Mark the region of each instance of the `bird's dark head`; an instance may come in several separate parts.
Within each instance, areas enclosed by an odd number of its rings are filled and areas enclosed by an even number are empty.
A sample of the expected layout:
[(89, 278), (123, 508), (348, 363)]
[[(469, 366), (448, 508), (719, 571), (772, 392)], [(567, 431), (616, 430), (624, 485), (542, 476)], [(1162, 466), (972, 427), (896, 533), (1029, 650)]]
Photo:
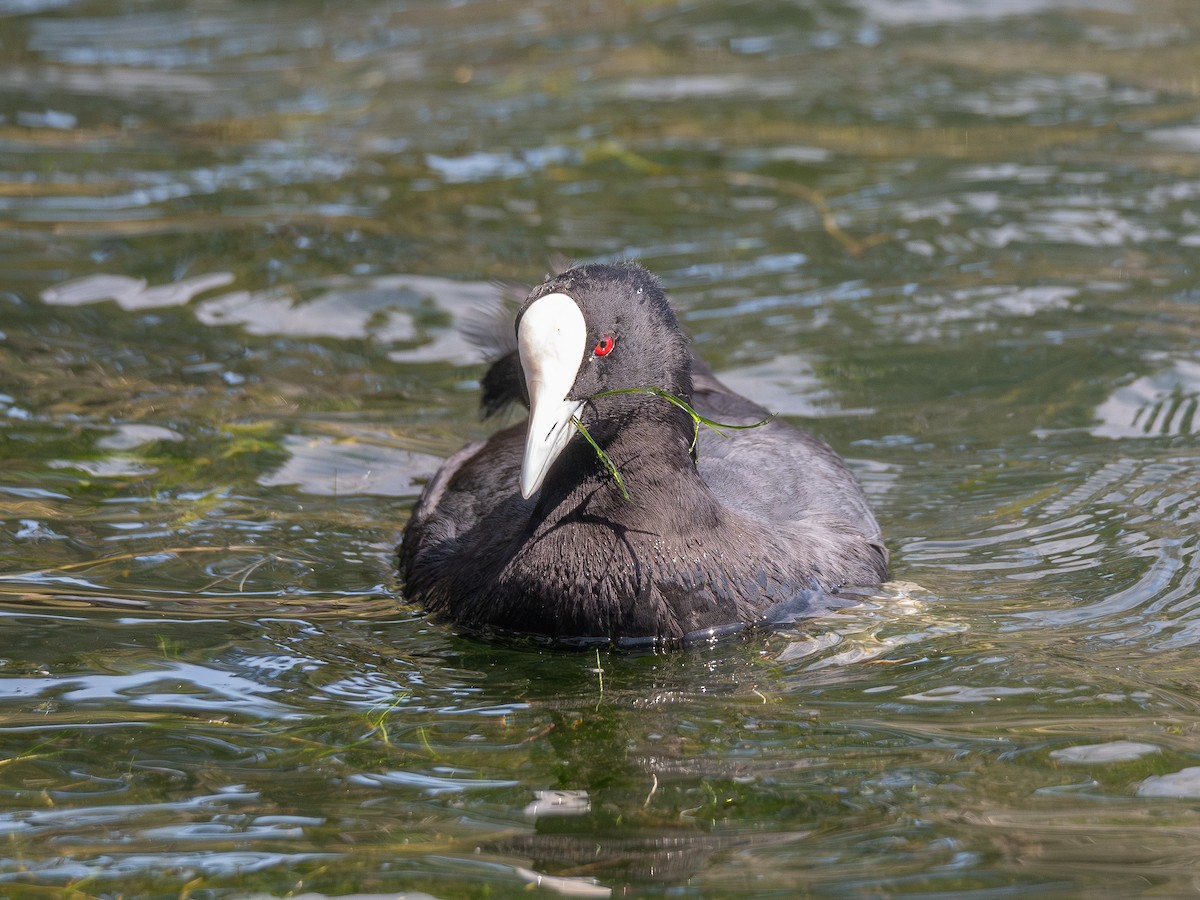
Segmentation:
[(586, 399), (602, 391), (653, 385), (689, 400), (691, 395), (690, 362), (687, 340), (657, 278), (636, 264), (627, 263), (619, 265), (593, 264), (572, 268), (535, 288), (517, 316), (518, 336), (525, 316), (543, 299), (558, 293), (571, 299), (584, 319), (585, 337), (571, 399)]
[(575, 267), (536, 287), (517, 315), (517, 333), (521, 364), (532, 407), (521, 482), (523, 496), (531, 496), (574, 433), (571, 417), (611, 424), (639, 409), (658, 409), (665, 420), (679, 418), (666, 401), (643, 395), (620, 395), (596, 398), (605, 392), (647, 387), (660, 388), (690, 403), (692, 392), (690, 356), (686, 338), (657, 279), (638, 265), (627, 263), (619, 265), (594, 264)]

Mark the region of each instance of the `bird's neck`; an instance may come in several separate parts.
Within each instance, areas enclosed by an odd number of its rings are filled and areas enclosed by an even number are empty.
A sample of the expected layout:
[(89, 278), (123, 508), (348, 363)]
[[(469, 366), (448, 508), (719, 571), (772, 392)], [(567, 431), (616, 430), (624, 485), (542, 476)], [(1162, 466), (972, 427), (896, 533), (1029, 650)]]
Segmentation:
[[(697, 471), (693, 454), (696, 435), (695, 424), (688, 413), (657, 399), (652, 415), (631, 415), (613, 429), (596, 428), (593, 433), (608, 462), (585, 440), (576, 441), (575, 453), (577, 478), (581, 473), (583, 489), (593, 491), (594, 500), (615, 507), (644, 507), (650, 497), (666, 497), (674, 503), (680, 494), (707, 492)], [(620, 477), (619, 484), (613, 468)]]

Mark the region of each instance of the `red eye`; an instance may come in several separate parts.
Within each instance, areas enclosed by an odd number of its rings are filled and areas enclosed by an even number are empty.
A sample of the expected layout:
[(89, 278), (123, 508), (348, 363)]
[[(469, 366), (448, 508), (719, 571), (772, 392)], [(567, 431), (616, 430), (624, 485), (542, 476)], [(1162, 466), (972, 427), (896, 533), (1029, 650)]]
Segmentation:
[(608, 355), (614, 349), (615, 340), (612, 336), (606, 335), (600, 339), (594, 348), (593, 352), (595, 356), (600, 357)]

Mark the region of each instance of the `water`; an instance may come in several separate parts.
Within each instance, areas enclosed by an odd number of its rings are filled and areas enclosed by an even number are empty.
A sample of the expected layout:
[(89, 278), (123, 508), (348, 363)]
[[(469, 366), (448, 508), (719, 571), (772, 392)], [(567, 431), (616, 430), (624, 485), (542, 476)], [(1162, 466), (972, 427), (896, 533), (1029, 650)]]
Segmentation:
[[(1200, 298), (1193, 267), (1200, 240), (1200, 7), (1144, 0), (813, 0), (787, 5), (571, 3), (209, 3), (0, 1), (0, 730), (0, 892), (7, 896), (227, 897), (348, 894), (664, 896), (1187, 894), (1200, 888), (1200, 596), (1196, 551), (1200, 504)], [(413, 499), (442, 456), (489, 429), (474, 413), (479, 366), (455, 326), (495, 294), (490, 282), (537, 280), (556, 254), (587, 261), (635, 256), (664, 278), (701, 353), (737, 387), (822, 434), (854, 461), (893, 549), (895, 583), (804, 629), (666, 655), (555, 653), (469, 641), (404, 605), (393, 580), (392, 550)]]

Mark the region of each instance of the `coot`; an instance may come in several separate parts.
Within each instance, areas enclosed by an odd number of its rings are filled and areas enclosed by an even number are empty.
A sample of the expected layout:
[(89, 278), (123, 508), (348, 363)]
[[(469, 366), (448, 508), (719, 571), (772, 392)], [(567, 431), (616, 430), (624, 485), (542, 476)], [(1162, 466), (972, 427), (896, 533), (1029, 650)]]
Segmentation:
[(399, 550), (400, 573), (407, 598), (470, 630), (544, 636), (564, 642), (678, 642), (744, 625), (827, 610), (839, 585), (876, 585), (886, 578), (888, 554), (867, 501), (842, 459), (825, 443), (781, 420), (719, 435), (697, 425), (689, 413), (659, 394), (606, 392), (651, 386), (674, 395), (711, 420), (741, 426), (763, 421), (768, 411), (727, 388), (695, 357), (658, 280), (637, 264), (583, 264), (548, 279), (533, 290), (516, 315), (516, 347), (494, 361), (483, 380), (486, 412), (512, 401), (529, 405), (529, 419), (452, 454), (424, 489), (405, 530)]

